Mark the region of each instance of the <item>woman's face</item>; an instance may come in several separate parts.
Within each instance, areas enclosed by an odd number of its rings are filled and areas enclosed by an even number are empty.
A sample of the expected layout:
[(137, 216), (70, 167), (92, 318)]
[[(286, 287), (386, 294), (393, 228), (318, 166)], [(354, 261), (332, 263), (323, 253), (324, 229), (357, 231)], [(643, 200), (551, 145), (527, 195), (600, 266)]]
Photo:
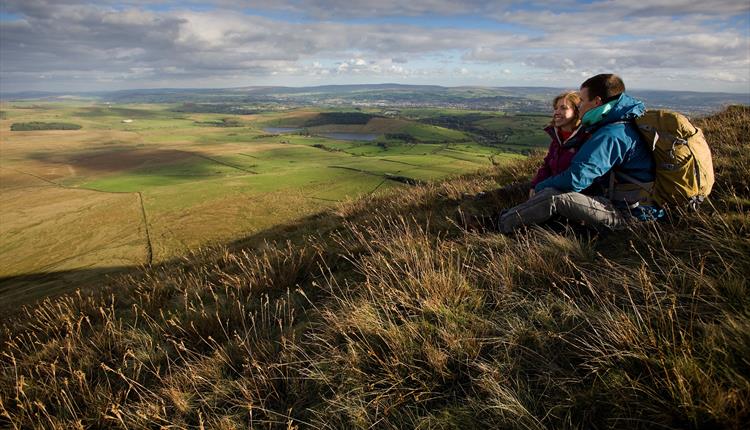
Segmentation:
[(571, 102), (563, 98), (557, 101), (553, 115), (553, 125), (560, 128), (572, 129), (575, 125), (576, 121), (576, 113), (575, 108)]

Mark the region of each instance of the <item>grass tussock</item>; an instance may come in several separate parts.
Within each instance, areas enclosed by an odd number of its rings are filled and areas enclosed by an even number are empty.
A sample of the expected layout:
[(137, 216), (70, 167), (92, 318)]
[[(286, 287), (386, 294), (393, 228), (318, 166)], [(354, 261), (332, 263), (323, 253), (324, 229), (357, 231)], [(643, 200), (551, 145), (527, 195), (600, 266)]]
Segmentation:
[(266, 242), (241, 249), (203, 250), (181, 261), (119, 280), (95, 295), (80, 293), (45, 301), (4, 324), (0, 362), (0, 425), (11, 428), (429, 428), (716, 428), (741, 429), (750, 419), (750, 294), (748, 287), (750, 237), (750, 157), (745, 147), (750, 130), (750, 108), (734, 107), (700, 121), (714, 152), (717, 183), (709, 205), (700, 213), (671, 213), (667, 221), (596, 236), (568, 228), (534, 228), (510, 237), (492, 231), (492, 214), (524, 198), (516, 189), (501, 190), (478, 202), (463, 196), (528, 178), (539, 158), (474, 175), (350, 202), (299, 227), (305, 236), (286, 231), (289, 241)]

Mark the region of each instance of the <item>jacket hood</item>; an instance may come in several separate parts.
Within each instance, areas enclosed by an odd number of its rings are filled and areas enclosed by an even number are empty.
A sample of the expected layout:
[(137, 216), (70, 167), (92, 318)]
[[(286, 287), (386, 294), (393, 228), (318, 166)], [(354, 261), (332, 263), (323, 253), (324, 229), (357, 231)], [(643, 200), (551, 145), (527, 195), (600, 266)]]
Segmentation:
[(646, 110), (645, 106), (641, 101), (634, 98), (625, 93), (623, 93), (617, 100), (602, 121), (603, 124), (619, 121), (632, 120), (643, 115)]
[(641, 101), (634, 98), (625, 93), (624, 93), (610, 105), (612, 106), (607, 113), (603, 115), (602, 119), (591, 126), (593, 128), (602, 126), (613, 122), (634, 120), (634, 119), (643, 115), (646, 110), (645, 106)]

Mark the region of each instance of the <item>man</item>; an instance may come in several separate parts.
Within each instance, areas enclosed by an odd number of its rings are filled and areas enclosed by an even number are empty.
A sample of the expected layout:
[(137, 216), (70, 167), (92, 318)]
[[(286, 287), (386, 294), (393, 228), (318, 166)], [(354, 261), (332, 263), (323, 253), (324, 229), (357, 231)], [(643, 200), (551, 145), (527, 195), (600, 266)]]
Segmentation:
[(579, 221), (590, 227), (616, 229), (635, 219), (645, 220), (658, 218), (663, 213), (650, 199), (647, 189), (654, 184), (654, 163), (650, 150), (632, 121), (646, 112), (643, 103), (627, 95), (623, 81), (615, 74), (600, 74), (586, 80), (580, 87), (581, 101), (579, 107), (583, 127), (590, 136), (581, 146), (568, 169), (537, 184), (534, 196), (526, 202), (508, 210), (500, 218), (500, 230), (508, 233), (522, 226), (543, 223), (558, 214), (570, 220)]

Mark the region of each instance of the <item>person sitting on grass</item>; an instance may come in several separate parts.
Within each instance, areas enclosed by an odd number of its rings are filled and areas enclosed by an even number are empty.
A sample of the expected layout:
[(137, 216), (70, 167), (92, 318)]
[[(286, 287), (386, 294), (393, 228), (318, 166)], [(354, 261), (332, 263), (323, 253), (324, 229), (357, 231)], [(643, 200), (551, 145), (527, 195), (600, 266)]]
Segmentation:
[(643, 115), (645, 108), (642, 102), (625, 94), (625, 86), (621, 78), (613, 74), (600, 74), (588, 79), (581, 85), (579, 111), (582, 116), (582, 128), (590, 136), (576, 153), (567, 169), (536, 184), (534, 195), (527, 201), (502, 213), (499, 220), (500, 231), (509, 233), (523, 226), (543, 223), (558, 215), (596, 229), (615, 229), (625, 227), (631, 220), (654, 220), (664, 213), (651, 199), (648, 191), (629, 183), (617, 181), (615, 172), (622, 172), (647, 185), (654, 183), (654, 162), (650, 151), (633, 122), (635, 118)]
[(588, 136), (585, 132), (581, 131), (578, 107), (581, 98), (576, 91), (566, 91), (557, 96), (552, 100), (553, 115), (549, 125), (543, 129), (550, 136), (551, 142), (542, 164), (531, 181), (515, 182), (488, 193), (482, 192), (470, 196), (475, 200), (482, 200), (492, 194), (501, 194), (507, 196), (515, 196), (521, 193), (528, 194), (529, 199), (535, 192), (534, 188), (538, 183), (567, 169), (577, 149)]
[(552, 102), (553, 116), (550, 125), (543, 130), (552, 138), (547, 154), (530, 184), (529, 197), (533, 197), (535, 192), (534, 188), (537, 184), (550, 177), (561, 173), (570, 166), (572, 159), (581, 143), (586, 137), (584, 132), (580, 132), (580, 117), (578, 109), (580, 97), (577, 92), (569, 91), (558, 95)]

